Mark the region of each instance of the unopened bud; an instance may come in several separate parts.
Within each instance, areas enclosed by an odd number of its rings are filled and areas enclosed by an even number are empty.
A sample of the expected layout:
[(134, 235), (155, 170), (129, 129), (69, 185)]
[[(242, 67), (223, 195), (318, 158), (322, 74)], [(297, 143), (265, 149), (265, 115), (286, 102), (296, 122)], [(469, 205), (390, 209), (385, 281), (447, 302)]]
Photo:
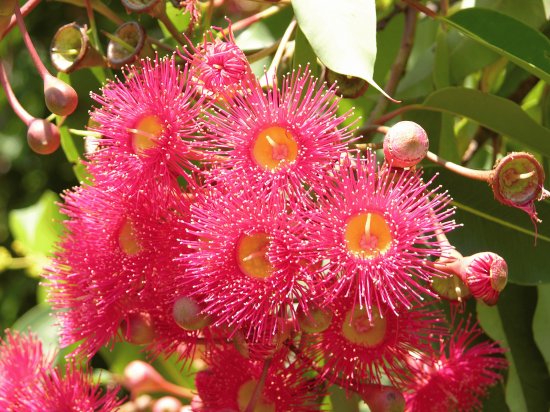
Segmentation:
[(387, 163), (394, 167), (398, 167), (402, 168), (414, 166), (424, 159), (428, 151), (429, 145), (429, 141), (425, 131), (419, 124), (409, 121), (401, 121), (392, 126), (385, 135), (383, 142), (383, 150)]
[(366, 389), (359, 394), (367, 404), (372, 412), (403, 412), (405, 409), (405, 399), (402, 393), (392, 386), (374, 385), (368, 385)]
[(125, 339), (129, 342), (138, 345), (148, 344), (152, 342), (154, 337), (154, 330), (151, 316), (147, 313), (130, 313), (121, 323), (121, 328)]
[(103, 58), (96, 49), (91, 46), (87, 33), (87, 26), (80, 26), (75, 23), (70, 23), (59, 28), (52, 40), (50, 48), (50, 58), (55, 68), (59, 71), (66, 73), (70, 73), (75, 70), (87, 67), (104, 66), (105, 63)]
[(532, 154), (524, 152), (515, 152), (509, 154), (500, 160), (495, 167), (491, 176), (490, 182), (495, 198), (500, 202), (508, 206), (519, 208), (525, 211), (534, 219), (536, 219), (536, 213), (534, 209), (534, 202), (548, 196), (548, 192), (544, 191), (543, 186), (545, 177), (543, 168), (537, 160)]
[(182, 328), (188, 330), (199, 330), (211, 324), (211, 318), (203, 312), (198, 302), (194, 298), (188, 297), (181, 297), (174, 303), (173, 310), (173, 317), (176, 323)]
[(159, 399), (153, 404), (152, 412), (180, 412), (181, 406), (182, 408), (182, 403), (178, 399), (171, 396), (165, 396)]
[(45, 155), (53, 153), (59, 148), (60, 142), (60, 133), (58, 127), (52, 123), (44, 119), (33, 119), (29, 125), (27, 131), (27, 141), (30, 148), (36, 153)]
[(364, 80), (360, 78), (352, 76), (341, 74), (333, 71), (327, 68), (325, 74), (326, 81), (330, 84), (336, 84), (337, 88), (336, 93), (340, 96), (346, 98), (357, 98), (361, 96), (365, 93), (368, 88), (369, 84)]
[(61, 116), (67, 116), (73, 113), (78, 104), (78, 96), (75, 90), (69, 85), (63, 81), (55, 77), (48, 74), (44, 79), (44, 92), (46, 105), (51, 112)]
[(134, 396), (141, 393), (156, 392), (163, 391), (166, 385), (165, 379), (149, 364), (140, 360), (136, 360), (131, 362), (125, 367), (123, 384), (127, 389), (131, 391)]
[(462, 259), (461, 263), (460, 276), (468, 286), (472, 294), (475, 298), (483, 300), (488, 305), (496, 305), (499, 295), (506, 285), (508, 274), (508, 268), (505, 260), (497, 254), (490, 252), (484, 252), (468, 256)]
[(301, 330), (307, 333), (317, 333), (322, 332), (328, 328), (332, 320), (333, 314), (328, 308), (322, 308), (316, 306), (308, 308), (307, 315), (301, 306), (297, 313), (297, 320)]

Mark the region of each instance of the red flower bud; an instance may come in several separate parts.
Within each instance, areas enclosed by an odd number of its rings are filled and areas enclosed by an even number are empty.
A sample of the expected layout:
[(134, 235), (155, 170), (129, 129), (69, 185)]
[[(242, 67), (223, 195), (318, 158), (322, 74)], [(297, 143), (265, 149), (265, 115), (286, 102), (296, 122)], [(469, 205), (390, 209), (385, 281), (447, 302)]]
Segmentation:
[(60, 132), (56, 125), (44, 119), (33, 119), (29, 125), (27, 131), (27, 142), (31, 149), (36, 153), (45, 155), (50, 154), (56, 151), (60, 144)]
[(392, 167), (412, 167), (419, 163), (427, 154), (429, 145), (429, 141), (426, 133), (424, 129), (416, 123), (409, 121), (403, 121), (397, 123), (389, 129), (384, 138), (383, 145), (383, 149), (386, 160)]
[(75, 90), (71, 86), (59, 79), (48, 74), (44, 79), (44, 92), (46, 105), (51, 112), (61, 116), (67, 116), (73, 113), (78, 104), (78, 96)]

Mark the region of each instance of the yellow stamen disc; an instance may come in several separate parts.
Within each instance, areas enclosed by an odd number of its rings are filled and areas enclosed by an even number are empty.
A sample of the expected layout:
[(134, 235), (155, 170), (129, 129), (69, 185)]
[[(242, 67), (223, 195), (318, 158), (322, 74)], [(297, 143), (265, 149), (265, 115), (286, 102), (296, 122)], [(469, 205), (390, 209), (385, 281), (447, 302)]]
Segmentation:
[(147, 115), (140, 118), (136, 123), (133, 131), (132, 132), (132, 143), (135, 154), (141, 155), (148, 149), (155, 147), (157, 144), (157, 138), (161, 135), (163, 128), (161, 121), (156, 115)]
[(138, 241), (136, 232), (132, 224), (129, 220), (125, 219), (120, 229), (118, 236), (118, 242), (120, 247), (123, 252), (130, 256), (138, 254), (142, 250), (141, 246)]
[(349, 250), (360, 257), (368, 259), (385, 253), (391, 246), (392, 237), (390, 229), (385, 219), (380, 213), (373, 212), (367, 213), (360, 213), (353, 216), (347, 222), (344, 236)]
[[(238, 391), (237, 400), (240, 412), (246, 411), (248, 405), (252, 397), (256, 387), (258, 383), (256, 380), (249, 380), (240, 386)], [(274, 404), (267, 402), (263, 396), (260, 396), (254, 407), (253, 412), (275, 412), (276, 409)]]
[(356, 308), (347, 312), (342, 326), (342, 333), (345, 338), (352, 343), (366, 347), (372, 347), (381, 343), (384, 339), (386, 335), (386, 330), (387, 324), (386, 319), (381, 316), (379, 311), (376, 307), (372, 308), (372, 319), (369, 320), (367, 312), (364, 308), (355, 307)]
[(253, 278), (267, 278), (273, 272), (273, 268), (266, 256), (267, 249), (270, 241), (268, 235), (262, 232), (243, 236), (239, 241), (237, 247), (237, 260), (240, 268), (243, 273)]
[(271, 126), (261, 131), (257, 136), (252, 148), (252, 156), (258, 165), (264, 169), (272, 171), (293, 163), (296, 159), (298, 154), (298, 145), (291, 133), (286, 129), (279, 126)]

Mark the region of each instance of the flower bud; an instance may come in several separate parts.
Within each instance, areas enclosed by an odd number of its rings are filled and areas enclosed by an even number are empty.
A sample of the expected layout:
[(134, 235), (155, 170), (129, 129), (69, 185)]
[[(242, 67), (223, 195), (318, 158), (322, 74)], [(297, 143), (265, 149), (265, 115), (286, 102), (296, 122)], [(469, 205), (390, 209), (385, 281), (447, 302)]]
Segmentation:
[(121, 323), (121, 328), (125, 339), (129, 342), (138, 345), (148, 344), (151, 343), (154, 337), (154, 330), (151, 317), (148, 313), (130, 313)]
[(525, 211), (530, 215), (532, 219), (536, 219), (536, 213), (534, 209), (534, 202), (548, 196), (548, 192), (544, 191), (543, 186), (545, 177), (543, 168), (537, 160), (532, 154), (524, 152), (515, 152), (509, 154), (500, 160), (495, 167), (491, 176), (490, 182), (495, 198), (500, 202), (508, 206), (519, 208)]
[(173, 317), (176, 323), (182, 328), (186, 330), (199, 330), (211, 324), (211, 319), (207, 314), (203, 313), (199, 303), (194, 298), (188, 297), (181, 297), (174, 303), (173, 310)]
[(166, 385), (165, 379), (149, 364), (140, 360), (136, 360), (131, 362), (125, 367), (124, 372), (123, 385), (135, 395), (140, 393), (155, 392), (163, 391)]
[(159, 13), (163, 12), (165, 5), (165, 0), (121, 0), (122, 3), (128, 12), (141, 13), (145, 13), (149, 14), (154, 17), (158, 17)]
[(48, 74), (44, 79), (44, 92), (46, 105), (51, 112), (61, 116), (67, 116), (73, 113), (78, 104), (78, 96), (75, 90), (71, 86), (59, 79)]
[(27, 131), (27, 141), (30, 148), (36, 153), (45, 155), (50, 154), (56, 151), (60, 144), (60, 133), (58, 127), (49, 121), (42, 119), (33, 119), (29, 125)]
[(506, 285), (508, 274), (508, 268), (505, 260), (497, 254), (490, 252), (484, 252), (475, 254), (471, 256), (464, 257), (461, 262), (459, 275), (468, 286), (472, 294), (475, 298), (483, 300), (488, 305), (496, 305), (499, 295)]
[(322, 308), (315, 306), (308, 308), (307, 314), (300, 305), (297, 314), (297, 320), (301, 330), (307, 333), (317, 333), (322, 332), (328, 328), (332, 320), (333, 314), (328, 308)]
[(374, 385), (368, 385), (366, 390), (359, 393), (365, 402), (369, 407), (371, 412), (403, 412), (405, 409), (405, 399), (402, 393), (392, 386)]
[(66, 73), (70, 73), (75, 70), (87, 67), (104, 66), (105, 63), (103, 58), (96, 49), (91, 46), (87, 33), (87, 26), (80, 26), (75, 23), (70, 23), (59, 28), (52, 40), (50, 48), (50, 56), (52, 63), (57, 70)]
[(365, 93), (368, 88), (369, 84), (364, 80), (360, 78), (346, 75), (335, 72), (327, 68), (325, 74), (325, 78), (328, 84), (332, 85), (333, 84), (337, 85), (336, 93), (340, 96), (344, 98), (357, 98), (361, 96)]
[(181, 406), (182, 408), (182, 403), (177, 399), (171, 396), (165, 396), (159, 399), (153, 404), (152, 412), (180, 412)]
[(414, 166), (424, 159), (428, 151), (429, 141), (425, 130), (419, 125), (410, 121), (401, 121), (392, 126), (385, 135), (383, 142), (383, 150), (387, 163), (394, 167), (398, 167), (402, 168)]

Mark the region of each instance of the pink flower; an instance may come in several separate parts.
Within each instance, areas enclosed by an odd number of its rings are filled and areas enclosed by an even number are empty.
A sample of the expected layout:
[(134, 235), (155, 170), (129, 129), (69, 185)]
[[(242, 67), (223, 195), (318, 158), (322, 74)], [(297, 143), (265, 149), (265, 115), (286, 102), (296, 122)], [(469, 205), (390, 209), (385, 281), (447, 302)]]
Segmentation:
[(48, 356), (43, 353), (41, 343), (33, 334), (25, 335), (14, 332), (6, 331), (6, 340), (0, 341), (0, 407), (1, 411), (33, 412), (37, 411), (46, 412), (109, 412), (116, 408), (120, 403), (116, 398), (116, 390), (110, 390), (104, 393), (97, 384), (93, 383), (90, 375), (85, 374), (79, 370), (71, 363), (67, 364), (63, 375), (53, 367), (54, 354)]
[(182, 242), (189, 250), (180, 257), (187, 268), (181, 282), (187, 286), (192, 296), (203, 299), (202, 304), (205, 313), (212, 317), (214, 326), (228, 327), (234, 330), (242, 328), (245, 335), (253, 340), (259, 339), (267, 343), (282, 332), (284, 324), (279, 319), (295, 319), (295, 304), (302, 305), (318, 294), (316, 287), (317, 278), (311, 276), (304, 262), (289, 248), (286, 240), (293, 223), (293, 217), (287, 201), (276, 193), (272, 193), (267, 188), (242, 185), (235, 182), (232, 187), (220, 188), (209, 186), (200, 189), (191, 207), (191, 218), (188, 231), (191, 238)]
[(97, 181), (102, 181), (113, 186), (121, 185), (132, 188), (136, 191), (148, 183), (154, 187), (159, 184), (166, 186), (184, 172), (183, 170), (193, 168), (191, 160), (201, 156), (195, 149), (200, 145), (197, 133), (200, 126), (197, 120), (205, 105), (201, 98), (197, 97), (195, 89), (188, 81), (187, 69), (180, 69), (172, 58), (141, 61), (141, 67), (132, 67), (125, 73), (125, 81), (117, 80), (109, 83), (102, 89), (102, 95), (92, 94), (92, 98), (101, 105), (91, 112), (91, 130), (101, 134), (100, 149), (90, 156), (92, 161), (87, 167)]
[(192, 48), (192, 53), (185, 49), (186, 55), (180, 54), (189, 62), (192, 81), (203, 94), (210, 97), (229, 100), (236, 94), (240, 92), (251, 83), (255, 83), (255, 78), (244, 53), (236, 44), (230, 25), (228, 37), (222, 30), (224, 41), (217, 39), (211, 30), (205, 35), (203, 44)]
[(456, 329), (450, 339), (441, 339), (439, 352), (434, 354), (428, 361), (410, 358), (410, 367), (413, 371), (412, 378), (405, 386), (406, 411), (413, 412), (445, 412), (452, 410), (463, 412), (481, 410), (481, 399), (486, 393), (488, 388), (496, 383), (502, 378), (501, 373), (508, 365), (506, 359), (502, 356), (505, 351), (496, 344), (486, 341), (474, 344), (483, 333), (477, 324), (471, 324), (468, 320), (465, 324), (461, 322)]
[(311, 344), (304, 353), (313, 361), (322, 366), (320, 371), (321, 377), (333, 382), (344, 382), (347, 389), (359, 390), (365, 382), (377, 384), (381, 383), (382, 376), (386, 376), (393, 384), (398, 383), (409, 374), (409, 369), (406, 361), (412, 351), (420, 357), (430, 352), (434, 333), (444, 333), (442, 314), (427, 305), (409, 310), (400, 310), (397, 314), (385, 306), (371, 307), (370, 320), (367, 310), (356, 305), (352, 297), (338, 298), (330, 307), (333, 312), (332, 324), (323, 332), (310, 335)]
[(6, 337), (0, 340), (0, 410), (5, 411), (14, 411), (21, 406), (20, 400), (22, 395), (31, 387), (36, 386), (42, 371), (52, 369), (53, 357), (47, 356), (43, 353), (41, 342), (33, 335), (27, 334), (20, 334), (19, 332), (6, 330)]
[(434, 237), (437, 230), (448, 231), (455, 227), (455, 223), (446, 219), (453, 214), (453, 209), (446, 208), (451, 200), (446, 193), (438, 193), (436, 188), (429, 188), (431, 181), (425, 183), (417, 171), (392, 172), (386, 169), (379, 170), (374, 154), (368, 153), (366, 159), (351, 160), (347, 158), (326, 177), (325, 185), (317, 191), (317, 207), (311, 211), (306, 210), (300, 222), (306, 222), (302, 232), (308, 234), (307, 239), (297, 238), (293, 243), (296, 248), (301, 248), (305, 258), (318, 262), (324, 262), (323, 273), (334, 281), (329, 299), (339, 294), (352, 295), (361, 307), (365, 307), (369, 316), (372, 307), (386, 306), (398, 313), (400, 304), (409, 309), (415, 301), (422, 301), (421, 294), (433, 295), (426, 283), (434, 275), (438, 275), (437, 270), (426, 264), (430, 258), (442, 256), (446, 248)]
[(216, 175), (224, 175), (227, 180), (235, 180), (245, 175), (250, 180), (261, 184), (279, 187), (288, 192), (301, 192), (302, 184), (311, 184), (321, 179), (328, 166), (337, 162), (346, 151), (346, 142), (352, 138), (349, 128), (337, 129), (348, 115), (337, 115), (338, 102), (334, 88), (325, 89), (325, 85), (310, 77), (308, 72), (298, 72), (283, 78), (281, 89), (273, 88), (265, 93), (257, 82), (250, 84), (246, 94), (235, 96), (230, 105), (209, 113), (206, 120), (207, 136), (216, 154), (227, 156), (222, 168), (216, 170)]
[(319, 410), (319, 402), (309, 383), (305, 378), (303, 366), (288, 360), (286, 356), (287, 351), (282, 351), (266, 363), (258, 361), (252, 361), (243, 357), (231, 347), (227, 347), (214, 352), (207, 362), (208, 368), (197, 373), (195, 383), (202, 403), (192, 409), (196, 412), (206, 412), (227, 410), (238, 411), (245, 411), (261, 378), (264, 365), (268, 367), (263, 388), (253, 410), (270, 411), (289, 411), (302, 412)]
[(69, 217), (65, 222), (66, 230), (47, 274), (49, 280), (50, 298), (61, 325), (61, 342), (64, 347), (84, 339), (76, 350), (77, 354), (91, 355), (117, 335), (120, 325), (122, 337), (139, 344), (150, 343), (154, 336), (155, 320), (153, 315), (160, 311), (171, 311), (169, 304), (170, 297), (158, 293), (169, 288), (165, 284), (174, 281), (167, 271), (178, 271), (178, 265), (172, 261), (181, 252), (177, 235), (182, 229), (178, 222), (179, 217), (175, 212), (178, 203), (183, 201), (174, 189), (166, 189), (163, 196), (149, 197), (147, 192), (141, 191), (138, 199), (125, 193), (94, 186), (82, 186), (74, 191), (65, 193), (61, 211)]

